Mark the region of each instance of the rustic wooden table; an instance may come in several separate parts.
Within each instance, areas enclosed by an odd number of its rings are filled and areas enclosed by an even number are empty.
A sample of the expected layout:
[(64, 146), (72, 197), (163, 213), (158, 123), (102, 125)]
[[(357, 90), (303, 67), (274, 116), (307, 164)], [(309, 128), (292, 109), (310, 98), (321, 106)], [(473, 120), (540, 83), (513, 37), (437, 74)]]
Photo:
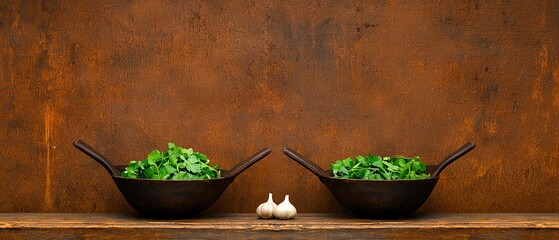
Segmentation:
[(320, 239), (519, 239), (559, 239), (559, 213), (461, 214), (441, 214), (423, 215), (411, 218), (398, 220), (376, 220), (355, 218), (344, 215), (322, 214), (299, 214), (294, 220), (265, 220), (257, 219), (254, 214), (234, 214), (204, 215), (194, 219), (170, 220), (161, 220), (145, 219), (138, 216), (118, 214), (28, 213), (0, 213), (0, 239), (194, 239), (214, 239), (219, 238), (232, 239), (285, 238)]

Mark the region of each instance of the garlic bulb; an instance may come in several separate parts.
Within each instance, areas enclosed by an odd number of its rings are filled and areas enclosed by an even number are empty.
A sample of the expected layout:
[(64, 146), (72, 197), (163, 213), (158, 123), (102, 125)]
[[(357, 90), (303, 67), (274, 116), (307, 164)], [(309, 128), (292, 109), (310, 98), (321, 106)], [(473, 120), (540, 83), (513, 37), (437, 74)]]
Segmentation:
[(271, 218), (273, 217), (273, 213), (277, 206), (273, 201), (272, 197), (272, 193), (269, 193), (269, 196), (268, 201), (259, 205), (256, 210), (257, 216), (260, 218), (266, 219)]
[(279, 219), (291, 219), (295, 217), (297, 213), (296, 208), (290, 203), (289, 199), (289, 195), (286, 195), (284, 201), (277, 206), (273, 212), (273, 216)]

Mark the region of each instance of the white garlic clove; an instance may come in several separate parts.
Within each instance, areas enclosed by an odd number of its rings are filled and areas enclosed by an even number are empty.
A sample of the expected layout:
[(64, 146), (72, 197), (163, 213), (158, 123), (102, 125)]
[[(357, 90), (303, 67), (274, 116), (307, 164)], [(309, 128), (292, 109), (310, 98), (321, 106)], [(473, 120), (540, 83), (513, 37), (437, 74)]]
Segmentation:
[(268, 201), (259, 205), (256, 210), (257, 216), (260, 218), (266, 219), (271, 218), (273, 217), (273, 213), (277, 205), (273, 202), (272, 195), (270, 192), (269, 195)]
[(274, 206), (274, 208), (278, 206), (277, 205), (273, 200), (272, 195), (272, 193), (269, 193), (269, 197), (267, 203), (268, 203)]
[(276, 207), (273, 213), (273, 216), (279, 219), (291, 219), (295, 217), (297, 213), (296, 208), (290, 203), (289, 199), (289, 195), (285, 195), (285, 200)]

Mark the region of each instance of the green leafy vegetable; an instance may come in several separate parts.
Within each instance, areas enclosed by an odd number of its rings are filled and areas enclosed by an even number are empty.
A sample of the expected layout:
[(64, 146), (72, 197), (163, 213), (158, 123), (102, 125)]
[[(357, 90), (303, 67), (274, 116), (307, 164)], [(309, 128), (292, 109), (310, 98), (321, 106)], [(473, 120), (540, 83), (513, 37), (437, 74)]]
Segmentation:
[(139, 178), (163, 180), (193, 180), (219, 178), (220, 176), (219, 165), (212, 167), (209, 165), (210, 161), (207, 156), (198, 152), (194, 152), (192, 148), (185, 149), (172, 143), (168, 143), (168, 150), (162, 153), (158, 150), (155, 150), (150, 153), (144, 161), (131, 161), (124, 171), (121, 174), (121, 176), (131, 178)]
[(354, 179), (377, 180), (418, 179), (430, 178), (430, 174), (423, 173), (426, 171), (426, 165), (420, 161), (419, 157), (410, 158), (402, 156), (385, 157), (375, 156), (369, 154), (367, 157), (359, 156), (355, 156), (355, 158), (348, 158), (331, 163), (330, 167), (333, 172), (335, 178)]

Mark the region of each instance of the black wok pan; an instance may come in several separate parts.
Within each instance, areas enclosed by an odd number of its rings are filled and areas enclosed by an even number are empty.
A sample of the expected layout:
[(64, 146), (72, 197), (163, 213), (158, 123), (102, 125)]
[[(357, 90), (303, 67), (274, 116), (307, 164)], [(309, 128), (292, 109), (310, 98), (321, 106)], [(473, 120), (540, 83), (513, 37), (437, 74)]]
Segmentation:
[(430, 195), (437, 183), (439, 178), (439, 174), (450, 164), (473, 149), (476, 145), (472, 142), (468, 142), (446, 158), (439, 165), (427, 165), (427, 172), (431, 173), (431, 177), (426, 179), (406, 180), (369, 180), (347, 179), (334, 178), (331, 171), (325, 171), (317, 165), (310, 161), (306, 160), (296, 152), (287, 147), (283, 149), (284, 154), (302, 165), (316, 175), (320, 180), (331, 192), (338, 202), (348, 209), (358, 215), (366, 217), (397, 218), (408, 216), (424, 204)]
[(242, 172), (252, 165), (265, 157), (271, 152), (270, 148), (265, 148), (252, 156), (247, 160), (235, 166), (229, 171), (225, 170), (221, 170), (221, 177), (216, 179), (196, 180), (165, 180), (133, 179), (120, 176), (121, 171), (124, 171), (126, 165), (120, 165), (116, 166), (86, 143), (80, 140), (76, 140), (73, 144), (78, 149), (101, 164), (109, 173), (120, 191), (128, 203), (135, 209), (147, 217), (154, 218), (175, 218), (192, 217), (202, 212), (216, 202), (229, 185)]

